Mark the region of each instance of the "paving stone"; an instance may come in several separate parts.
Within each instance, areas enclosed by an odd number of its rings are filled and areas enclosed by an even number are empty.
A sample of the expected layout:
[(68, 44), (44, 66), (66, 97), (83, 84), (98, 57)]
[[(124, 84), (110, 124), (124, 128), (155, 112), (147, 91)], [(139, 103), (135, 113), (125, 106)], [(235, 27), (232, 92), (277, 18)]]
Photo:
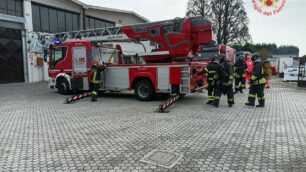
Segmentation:
[[(62, 104), (66, 97), (48, 90), (46, 83), (23, 84), (4, 84), (0, 86), (0, 171), (108, 171), (112, 170), (119, 171), (224, 171), (306, 171), (306, 114), (306, 90), (298, 89), (289, 83), (284, 83), (277, 79), (272, 79), (272, 88), (266, 91), (267, 106), (263, 109), (244, 107), (248, 94), (235, 94), (235, 105), (232, 109), (227, 107), (225, 96), (222, 96), (219, 109), (206, 105), (207, 95), (202, 94), (187, 96), (170, 108), (170, 113), (164, 114), (153, 113), (162, 101), (144, 102), (139, 102), (130, 94), (105, 94), (99, 97), (99, 102), (93, 103), (86, 99), (70, 105)], [(152, 150), (163, 150), (182, 154), (183, 158), (171, 169), (151, 165), (138, 161)]]

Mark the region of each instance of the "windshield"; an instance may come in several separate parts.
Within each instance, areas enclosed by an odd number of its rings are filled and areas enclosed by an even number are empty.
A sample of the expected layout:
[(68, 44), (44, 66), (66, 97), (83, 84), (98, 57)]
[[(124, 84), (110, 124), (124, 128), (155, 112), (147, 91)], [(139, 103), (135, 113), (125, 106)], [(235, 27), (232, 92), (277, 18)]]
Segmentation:
[(53, 48), (52, 51), (52, 57), (51, 61), (52, 65), (55, 65), (61, 61), (66, 57), (67, 47), (56, 47), (58, 48)]
[(204, 51), (206, 52), (201, 52), (197, 55), (199, 56), (194, 57), (195, 60), (204, 61), (210, 60), (209, 59), (210, 57), (214, 55), (219, 55), (218, 51)]

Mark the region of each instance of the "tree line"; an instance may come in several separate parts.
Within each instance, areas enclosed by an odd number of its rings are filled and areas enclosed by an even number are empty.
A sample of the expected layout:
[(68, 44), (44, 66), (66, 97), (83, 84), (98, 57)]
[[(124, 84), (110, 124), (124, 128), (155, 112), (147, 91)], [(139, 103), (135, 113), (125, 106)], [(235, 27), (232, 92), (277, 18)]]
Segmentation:
[(248, 51), (252, 53), (259, 53), (263, 56), (266, 57), (270, 57), (274, 54), (275, 55), (285, 55), (289, 54), (299, 56), (299, 48), (295, 46), (291, 45), (282, 45), (278, 47), (275, 43), (271, 43), (255, 44), (246, 43), (245, 45), (233, 45), (232, 47), (236, 49), (236, 51)]

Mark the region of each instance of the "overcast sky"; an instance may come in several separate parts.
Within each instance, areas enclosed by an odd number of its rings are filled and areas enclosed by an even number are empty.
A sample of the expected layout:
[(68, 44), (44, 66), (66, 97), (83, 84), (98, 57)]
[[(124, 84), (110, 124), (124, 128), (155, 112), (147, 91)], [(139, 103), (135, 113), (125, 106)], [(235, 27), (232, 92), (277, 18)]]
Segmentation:
[[(255, 11), (252, 4), (252, 0), (242, 0), (245, 2), (246, 8), (250, 22), (250, 32), (255, 43), (275, 43), (278, 45), (297, 45), (300, 49), (300, 55), (306, 55), (306, 0), (287, 0), (286, 4), (282, 11), (278, 15), (270, 16), (264, 16)], [(134, 11), (152, 21), (163, 20), (178, 17), (184, 17), (187, 6), (187, 0), (80, 0), (83, 2), (88, 4), (120, 9)]]

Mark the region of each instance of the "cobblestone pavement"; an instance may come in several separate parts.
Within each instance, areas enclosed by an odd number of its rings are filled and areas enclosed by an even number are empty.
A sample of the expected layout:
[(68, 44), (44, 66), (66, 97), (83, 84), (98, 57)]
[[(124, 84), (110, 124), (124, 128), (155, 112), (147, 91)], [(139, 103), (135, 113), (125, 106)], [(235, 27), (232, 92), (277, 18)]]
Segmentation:
[[(205, 104), (207, 100), (206, 94), (188, 96), (170, 108), (171, 112), (164, 114), (154, 113), (161, 101), (148, 102), (140, 102), (130, 95), (105, 95), (99, 98), (99, 102), (90, 103), (88, 99), (71, 105), (63, 104), (65, 96), (49, 91), (46, 83), (0, 85), (0, 171), (109, 171), (116, 172), (125, 171), (138, 172), (161, 171), (185, 172), (193, 171), (306, 171), (306, 92), (274, 79), (272, 89), (266, 91), (267, 97), (267, 107), (263, 109), (245, 107), (244, 104), (247, 98), (247, 94), (236, 96), (236, 104), (234, 108), (228, 108), (223, 96), (219, 110)], [(138, 161), (154, 149), (179, 153), (184, 156), (171, 170)]]

